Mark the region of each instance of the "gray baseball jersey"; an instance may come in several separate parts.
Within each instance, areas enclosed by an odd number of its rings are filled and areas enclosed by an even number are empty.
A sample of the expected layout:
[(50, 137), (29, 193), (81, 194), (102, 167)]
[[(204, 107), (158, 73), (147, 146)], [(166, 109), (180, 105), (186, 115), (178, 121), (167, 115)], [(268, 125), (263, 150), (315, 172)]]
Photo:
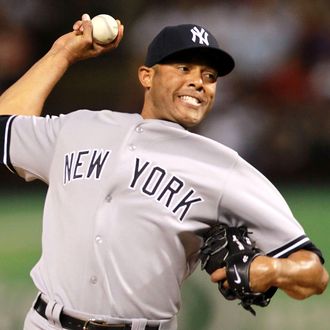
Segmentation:
[(292, 214), (288, 206), (280, 194), (268, 180), (234, 151), (217, 142), (190, 132), (175, 123), (159, 120), (145, 120), (138, 114), (128, 114), (109, 111), (94, 111), (80, 110), (67, 115), (40, 118), (19, 116), (15, 117), (6, 116), (0, 117), (0, 159), (3, 164), (26, 180), (40, 179), (49, 185), (43, 215), (42, 256), (31, 272), (34, 283), (39, 290), (69, 309), (101, 315), (109, 315), (122, 318), (172, 319), (178, 311), (180, 303), (180, 288), (184, 279), (194, 270), (198, 262), (198, 252), (201, 245), (200, 235), (214, 223), (220, 221), (233, 225), (246, 224), (253, 233), (252, 237), (263, 251), (271, 256), (284, 257), (303, 247), (316, 250)]

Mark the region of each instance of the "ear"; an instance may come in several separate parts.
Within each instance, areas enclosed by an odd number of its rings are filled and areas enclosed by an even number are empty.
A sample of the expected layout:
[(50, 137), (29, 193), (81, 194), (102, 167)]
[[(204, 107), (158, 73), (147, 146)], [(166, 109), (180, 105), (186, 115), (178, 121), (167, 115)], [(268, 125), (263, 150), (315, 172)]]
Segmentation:
[(143, 87), (148, 89), (151, 87), (153, 75), (154, 74), (154, 70), (155, 69), (144, 66), (140, 66), (138, 70), (138, 75), (140, 82)]

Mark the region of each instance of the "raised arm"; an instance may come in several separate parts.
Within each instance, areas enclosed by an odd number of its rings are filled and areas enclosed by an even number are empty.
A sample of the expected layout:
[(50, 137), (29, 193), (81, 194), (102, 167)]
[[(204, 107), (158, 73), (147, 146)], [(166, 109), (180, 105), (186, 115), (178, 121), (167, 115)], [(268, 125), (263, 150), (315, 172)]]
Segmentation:
[(39, 116), (41, 114), (45, 101), (55, 86), (67, 70), (69, 66), (78, 61), (98, 56), (117, 48), (123, 36), (123, 26), (118, 20), (119, 28), (119, 32), (115, 41), (108, 45), (102, 46), (93, 42), (92, 37), (92, 27), (90, 19), (88, 15), (84, 14), (81, 20), (76, 22), (73, 26), (73, 31), (62, 36), (56, 40), (50, 50), (37, 62), (15, 83), (4, 92), (0, 97), (0, 115), (9, 115), (14, 114)]
[[(273, 258), (265, 256), (259, 256), (252, 262), (250, 270), (250, 286), (253, 291), (258, 292), (264, 292), (272, 286), (280, 288), (290, 296), (296, 299), (304, 299), (315, 294), (321, 294), (327, 287), (329, 276), (326, 270), (322, 265), (318, 256), (313, 252), (305, 250), (300, 250), (293, 253), (287, 258)], [(220, 268), (211, 275), (211, 280), (215, 282), (221, 281), (226, 278), (226, 272), (224, 268)]]

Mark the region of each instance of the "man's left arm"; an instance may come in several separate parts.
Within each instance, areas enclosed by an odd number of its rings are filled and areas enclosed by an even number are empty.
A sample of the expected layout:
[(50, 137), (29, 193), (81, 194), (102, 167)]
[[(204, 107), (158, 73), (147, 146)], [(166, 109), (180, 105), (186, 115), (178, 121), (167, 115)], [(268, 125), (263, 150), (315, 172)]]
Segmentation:
[[(249, 279), (250, 288), (255, 292), (265, 292), (272, 287), (280, 288), (290, 296), (300, 300), (315, 294), (323, 293), (327, 285), (329, 276), (322, 264), (324, 261), (321, 252), (306, 235), (302, 227), (294, 217), (290, 208), (284, 198), (272, 183), (262, 174), (244, 160), (239, 158), (232, 172), (222, 198), (220, 207), (220, 211), (225, 210), (232, 213), (235, 220), (227, 220), (229, 226), (242, 225), (246, 226), (256, 247), (261, 250), (263, 254), (254, 258), (249, 269)], [(223, 267), (212, 274), (212, 280), (216, 282), (226, 279), (226, 271)]]
[[(295, 299), (304, 299), (310, 297), (311, 295), (323, 293), (327, 286), (329, 279), (328, 273), (322, 264), (318, 255), (314, 252), (302, 249), (292, 253), (286, 258), (276, 258), (265, 256), (259, 256), (255, 258), (250, 267), (250, 286), (253, 292), (265, 292), (271, 287), (276, 287), (282, 290)], [(212, 282), (217, 282), (225, 280), (226, 276), (226, 271), (224, 267), (215, 271), (211, 276)]]
[[(263, 260), (256, 257), (255, 264), (251, 266), (251, 281), (252, 289), (258, 291), (262, 285), (274, 286), (279, 288), (286, 292), (290, 296), (296, 299), (304, 299), (315, 294), (321, 294), (327, 287), (329, 276), (326, 270), (321, 263), (318, 255), (311, 251), (305, 250), (300, 250), (293, 253), (286, 258), (269, 258), (269, 260)], [(265, 275), (261, 275), (262, 269), (269, 263), (269, 270)], [(260, 284), (256, 283), (260, 280)], [(269, 276), (268, 280), (265, 278)]]

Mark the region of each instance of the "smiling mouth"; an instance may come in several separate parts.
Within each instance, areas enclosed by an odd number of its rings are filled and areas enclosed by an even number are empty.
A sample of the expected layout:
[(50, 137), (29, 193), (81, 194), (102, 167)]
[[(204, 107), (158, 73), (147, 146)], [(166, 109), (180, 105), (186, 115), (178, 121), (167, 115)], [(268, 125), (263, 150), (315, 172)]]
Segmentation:
[(180, 96), (180, 99), (184, 101), (186, 103), (190, 105), (197, 106), (201, 104), (201, 101), (198, 99), (194, 97), (185, 95), (184, 96)]

